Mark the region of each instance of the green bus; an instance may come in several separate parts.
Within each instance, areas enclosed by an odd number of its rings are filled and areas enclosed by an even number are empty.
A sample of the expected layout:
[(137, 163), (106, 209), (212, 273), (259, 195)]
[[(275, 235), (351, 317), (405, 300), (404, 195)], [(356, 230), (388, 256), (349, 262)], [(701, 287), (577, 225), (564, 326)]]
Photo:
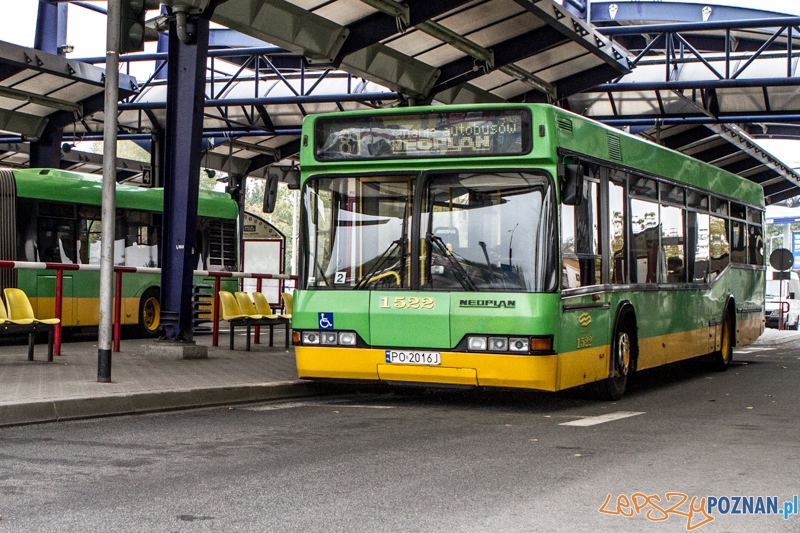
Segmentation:
[(303, 266), (292, 312), (297, 366), (300, 378), (559, 390), (589, 384), (604, 398), (621, 398), (631, 372), (704, 355), (718, 371), (727, 369), (735, 347), (752, 343), (763, 332), (765, 271), (763, 252), (764, 197), (760, 186), (710, 165), (553, 106), (498, 104), (394, 109), (310, 116), (304, 121), (301, 140), (302, 242)]
[[(0, 229), (0, 256), (1, 260), (87, 265), (100, 264), (102, 176), (51, 169), (0, 170), (0, 211), (2, 218)], [(114, 264), (131, 267), (160, 267), (163, 190), (118, 184), (116, 188), (116, 207)], [(197, 270), (238, 270), (238, 206), (227, 193), (200, 191), (197, 227)], [(122, 285), (122, 324), (137, 325), (142, 334), (156, 336), (160, 329), (160, 275), (156, 273), (125, 273)], [(100, 270), (64, 270), (63, 282), (62, 325), (67, 326), (98, 326)], [(55, 315), (55, 270), (0, 269), (0, 286), (24, 289), (38, 318), (49, 318)], [(195, 277), (195, 283), (213, 285), (213, 278)], [(236, 280), (224, 280), (228, 290), (236, 290)]]

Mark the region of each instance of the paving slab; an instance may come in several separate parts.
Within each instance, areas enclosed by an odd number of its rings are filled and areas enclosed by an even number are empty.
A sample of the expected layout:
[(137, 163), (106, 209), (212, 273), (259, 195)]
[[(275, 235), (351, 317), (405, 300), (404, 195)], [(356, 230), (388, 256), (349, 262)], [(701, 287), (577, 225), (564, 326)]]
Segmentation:
[[(59, 421), (104, 416), (110, 416), (299, 397), (322, 394), (330, 390), (327, 385), (298, 380), (293, 348), (251, 343), (251, 351), (244, 351), (245, 340), (243, 332), (235, 336), (236, 350), (229, 350), (228, 334), (220, 334), (218, 347), (212, 347), (212, 335), (200, 335), (195, 338), (197, 345), (208, 349), (208, 357), (203, 359), (169, 358), (147, 355), (157, 341), (149, 339), (122, 340), (120, 352), (112, 354), (111, 383), (97, 382), (97, 340), (93, 339), (62, 343), (62, 356), (56, 356), (51, 364), (46, 361), (47, 347), (43, 340), (35, 346), (35, 361), (28, 361), (26, 340), (1, 339), (5, 344), (0, 347), (0, 426)], [(275, 337), (284, 339), (282, 333)]]

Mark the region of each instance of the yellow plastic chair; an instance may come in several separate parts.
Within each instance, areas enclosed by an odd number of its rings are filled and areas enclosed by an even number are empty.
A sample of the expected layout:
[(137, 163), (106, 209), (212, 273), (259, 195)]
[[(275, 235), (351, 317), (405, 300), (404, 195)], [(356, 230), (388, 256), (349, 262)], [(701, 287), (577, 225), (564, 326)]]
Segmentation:
[(278, 316), (287, 320), (292, 320), (293, 294), (285, 291), (282, 295), (284, 307), (284, 313)]
[(234, 350), (234, 335), (236, 326), (247, 326), (247, 350), (250, 351), (250, 330), (251, 322), (248, 317), (241, 310), (234, 295), (228, 291), (219, 291), (221, 318), (229, 323), (230, 331), (230, 349)]
[(253, 292), (252, 296), (255, 306), (256, 311), (263, 316), (276, 319), (279, 318), (279, 315), (272, 312), (272, 309), (266, 298), (264, 294), (260, 292)]
[[(285, 346), (289, 348), (289, 332), (290, 328), (288, 324), (288, 320), (277, 314), (273, 313), (270, 305), (264, 294), (260, 292), (254, 292), (252, 295), (257, 312), (269, 319), (274, 320), (278, 323), (286, 325), (285, 334)], [(273, 346), (273, 324), (270, 324), (270, 336), (269, 345)]]
[(253, 319), (258, 320), (266, 317), (261, 314), (257, 312), (252, 300), (250, 298), (247, 293), (239, 291), (235, 293), (236, 300), (242, 313), (248, 317)]
[(17, 324), (30, 324), (34, 323), (50, 325), (55, 325), (60, 323), (59, 318), (45, 319), (37, 319), (34, 314), (31, 304), (25, 292), (20, 289), (14, 288), (6, 288), (4, 291), (8, 308), (8, 315), (11, 321)]
[[(48, 329), (48, 361), (52, 363), (53, 359), (54, 325), (59, 323), (58, 319), (52, 319), (41, 321), (36, 321), (35, 318), (19, 318), (15, 319), (9, 318), (9, 313), (5, 305), (0, 300), (0, 331), (14, 333), (12, 332), (28, 333), (29, 338), (28, 347), (28, 361), (34, 361), (34, 355), (35, 333), (42, 330), (40, 328)], [(19, 291), (22, 295), (27, 306), (30, 310), (30, 315), (33, 315), (32, 308), (24, 292), (17, 289), (5, 289), (7, 291)], [(11, 300), (6, 292), (6, 299), (10, 304)], [(20, 295), (16, 294), (12, 298), (20, 299)]]

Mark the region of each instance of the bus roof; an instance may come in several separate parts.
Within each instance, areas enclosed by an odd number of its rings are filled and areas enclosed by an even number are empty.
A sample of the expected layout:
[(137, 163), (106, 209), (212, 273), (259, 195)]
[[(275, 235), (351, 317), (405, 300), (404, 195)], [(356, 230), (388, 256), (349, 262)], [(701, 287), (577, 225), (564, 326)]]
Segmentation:
[[(95, 205), (102, 205), (102, 175), (80, 173), (55, 169), (22, 169), (14, 171), (18, 196), (44, 200), (63, 201)], [(121, 184), (116, 185), (116, 207), (120, 208), (163, 211), (163, 188), (147, 188)], [(238, 215), (238, 207), (229, 194), (213, 191), (199, 190), (198, 215), (222, 218), (235, 219)]]
[[(587, 118), (547, 104), (479, 104), (357, 111), (306, 116), (303, 125), (303, 147), (301, 151), (301, 167), (304, 177), (310, 172), (328, 171), (336, 172), (357, 167), (374, 171), (391, 166), (397, 169), (460, 167), (467, 165), (473, 168), (516, 165), (523, 161), (529, 164), (535, 159), (541, 164), (554, 164), (557, 160), (556, 148), (561, 148), (646, 173), (682, 182), (688, 185), (722, 194), (758, 206), (764, 206), (763, 188), (756, 183), (694, 158)], [(533, 148), (530, 152), (506, 155), (493, 154), (489, 157), (448, 158), (433, 158), (411, 157), (354, 161), (317, 161), (315, 157), (317, 142), (314, 138), (316, 121), (350, 117), (383, 116), (406, 114), (454, 113), (464, 116), (470, 111), (525, 108), (530, 110), (532, 116)]]

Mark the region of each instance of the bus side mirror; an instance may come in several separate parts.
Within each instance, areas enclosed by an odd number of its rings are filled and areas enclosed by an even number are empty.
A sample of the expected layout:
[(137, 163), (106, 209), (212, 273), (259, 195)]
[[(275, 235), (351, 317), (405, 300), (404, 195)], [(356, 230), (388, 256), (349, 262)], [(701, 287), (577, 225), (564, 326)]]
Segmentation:
[(277, 197), (277, 190), (279, 179), (279, 175), (270, 171), (267, 174), (262, 211), (265, 213), (272, 213), (275, 208)]
[(578, 205), (581, 203), (583, 186), (583, 177), (584, 173), (583, 166), (579, 163), (575, 164), (558, 164), (558, 173), (561, 183), (561, 200), (564, 205)]

